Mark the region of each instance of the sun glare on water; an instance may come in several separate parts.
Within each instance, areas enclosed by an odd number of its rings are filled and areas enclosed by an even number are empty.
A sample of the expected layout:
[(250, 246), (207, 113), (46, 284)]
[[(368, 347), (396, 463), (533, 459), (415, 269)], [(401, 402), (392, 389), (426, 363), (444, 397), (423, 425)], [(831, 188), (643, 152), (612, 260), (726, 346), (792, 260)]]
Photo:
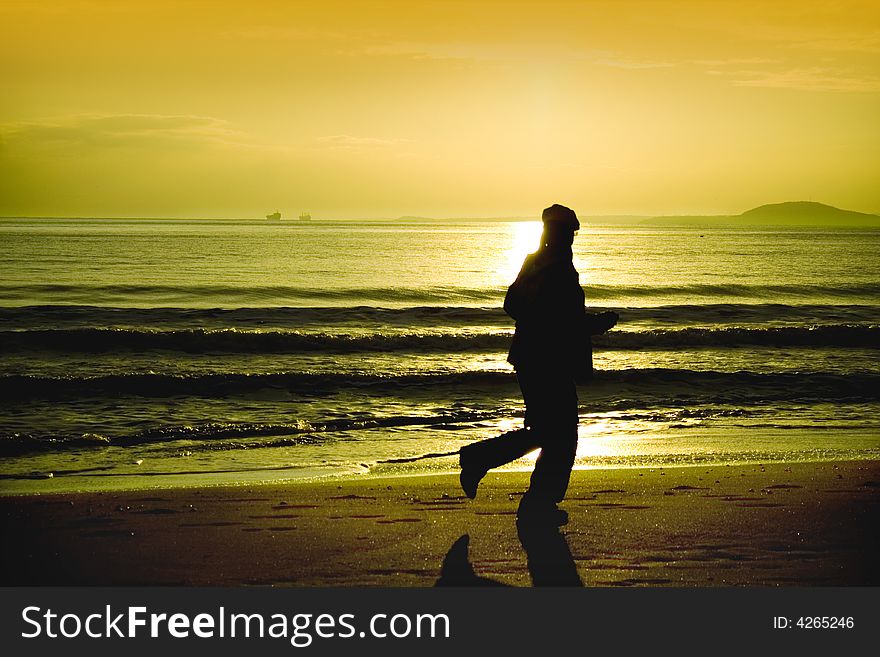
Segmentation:
[(511, 229), (509, 247), (504, 251), (502, 260), (497, 270), (498, 276), (507, 284), (511, 283), (516, 277), (522, 265), (524, 258), (538, 248), (543, 226), (540, 221), (531, 221), (529, 222), (518, 222), (509, 224)]

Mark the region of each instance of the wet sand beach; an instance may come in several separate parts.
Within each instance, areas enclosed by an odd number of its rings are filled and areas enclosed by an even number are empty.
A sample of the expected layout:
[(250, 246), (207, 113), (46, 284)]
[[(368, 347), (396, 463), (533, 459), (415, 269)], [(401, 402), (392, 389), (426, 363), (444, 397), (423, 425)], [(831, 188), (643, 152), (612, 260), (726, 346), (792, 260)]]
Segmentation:
[(4, 497), (0, 503), (5, 532), (2, 585), (421, 586), (499, 584), (522, 586), (535, 584), (600, 586), (879, 585), (880, 461), (851, 461), (575, 471), (564, 507), (570, 514), (570, 523), (559, 530), (516, 531), (515, 509), (529, 478), (526, 472), (489, 473), (474, 502), (463, 497), (454, 474), (359, 479), (324, 482)]

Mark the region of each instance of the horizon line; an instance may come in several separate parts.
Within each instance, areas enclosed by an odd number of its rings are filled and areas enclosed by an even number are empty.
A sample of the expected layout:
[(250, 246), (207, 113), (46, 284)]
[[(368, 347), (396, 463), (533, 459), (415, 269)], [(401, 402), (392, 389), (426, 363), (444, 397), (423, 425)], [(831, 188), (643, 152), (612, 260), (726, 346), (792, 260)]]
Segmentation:
[[(107, 220), (171, 221), (177, 220), (212, 221), (252, 221), (262, 223), (309, 223), (293, 216), (289, 219), (272, 220), (258, 212), (251, 216), (182, 216), (178, 215), (154, 216), (140, 216), (136, 215), (122, 216), (52, 215), (26, 215), (22, 214), (0, 215), (0, 220), (19, 219), (75, 220)], [(751, 207), (737, 214), (725, 213), (606, 213), (596, 214), (580, 213), (580, 217), (599, 219), (623, 219), (638, 220), (680, 218), (686, 219), (713, 218), (740, 218), (753, 210), (761, 208), (799, 203), (815, 205), (845, 213), (859, 214), (880, 219), (880, 212), (867, 212), (848, 210), (824, 203), (813, 201), (780, 201), (782, 202), (767, 203)], [(541, 221), (540, 216), (536, 214), (481, 216), (428, 216), (407, 214), (396, 216), (376, 216), (372, 217), (358, 216), (339, 217), (324, 219), (312, 219), (312, 221), (351, 221), (356, 222), (407, 221), (450, 221), (484, 221), (489, 222), (518, 221)]]

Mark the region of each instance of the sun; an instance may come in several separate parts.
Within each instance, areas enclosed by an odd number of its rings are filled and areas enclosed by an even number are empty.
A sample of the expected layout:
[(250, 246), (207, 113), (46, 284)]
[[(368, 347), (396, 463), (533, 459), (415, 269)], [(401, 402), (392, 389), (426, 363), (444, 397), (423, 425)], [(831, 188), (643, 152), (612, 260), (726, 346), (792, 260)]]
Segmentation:
[(543, 226), (541, 221), (530, 221), (526, 222), (517, 222), (508, 224), (511, 230), (509, 246), (503, 253), (500, 265), (497, 270), (499, 277), (508, 283), (513, 281), (519, 272), (525, 257), (538, 248)]

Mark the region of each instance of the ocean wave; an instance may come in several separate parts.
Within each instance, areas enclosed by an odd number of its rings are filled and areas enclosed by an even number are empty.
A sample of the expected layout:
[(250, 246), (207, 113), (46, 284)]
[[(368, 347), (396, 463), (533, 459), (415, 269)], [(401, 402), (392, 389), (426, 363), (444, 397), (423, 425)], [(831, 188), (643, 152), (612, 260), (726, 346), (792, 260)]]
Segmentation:
[[(486, 326), (511, 327), (514, 321), (498, 306), (416, 306), (397, 308), (366, 306), (199, 308), (164, 307), (141, 308), (85, 305), (40, 305), (34, 306), (0, 307), (0, 319), (7, 329), (65, 328), (216, 329), (226, 328), (255, 329), (267, 328), (290, 329), (333, 327), (373, 327), (418, 328)], [(813, 324), (880, 323), (880, 304), (846, 304), (708, 303), (704, 304), (678, 304), (640, 307), (606, 306), (591, 308), (596, 311), (612, 309), (620, 313), (622, 324), (633, 322), (666, 325), (756, 324), (779, 323)]]
[(327, 395), (342, 390), (359, 390), (364, 393), (402, 389), (413, 390), (427, 386), (474, 386), (491, 388), (504, 383), (516, 383), (512, 375), (498, 372), (468, 372), (453, 374), (388, 376), (356, 373), (321, 373), (296, 372), (292, 373), (252, 374), (245, 373), (181, 374), (133, 373), (79, 377), (47, 377), (24, 375), (0, 376), (0, 392), (6, 400), (36, 398), (54, 399), (58, 398), (109, 397), (130, 395), (146, 397), (197, 397), (245, 394), (258, 391), (271, 390), (305, 396)]
[(495, 412), (461, 411), (435, 415), (404, 415), (364, 418), (347, 418), (318, 422), (299, 422), (280, 424), (245, 422), (207, 422), (191, 424), (160, 426), (126, 434), (110, 435), (91, 433), (80, 434), (0, 432), (0, 455), (19, 455), (39, 451), (58, 451), (99, 447), (126, 447), (185, 442), (180, 448), (189, 451), (215, 451), (322, 444), (332, 439), (332, 434), (346, 431), (417, 426), (446, 427), (501, 417), (509, 409), (503, 408)]
[(362, 335), (313, 333), (290, 331), (245, 331), (234, 329), (205, 330), (199, 329), (170, 331), (129, 329), (41, 329), (26, 331), (0, 331), (0, 348), (4, 351), (43, 349), (71, 352), (150, 351), (156, 350), (192, 353), (344, 353), (400, 351), (405, 352), (490, 351), (507, 349), (511, 338), (511, 333), (476, 333), (465, 334), (427, 333), (377, 334)]
[[(173, 330), (129, 329), (96, 329), (80, 328), (0, 331), (0, 349), (7, 353), (37, 350), (96, 353), (124, 351), (173, 351), (187, 353), (286, 354), (385, 352), (421, 353), (498, 352), (509, 348), (512, 332), (483, 332), (433, 333), (429, 332), (375, 333), (363, 335), (319, 333), (292, 331), (249, 331), (233, 329), (195, 329)], [(638, 331), (613, 331), (593, 339), (597, 347), (615, 350), (632, 350), (652, 348), (767, 346), (858, 347), (880, 348), (880, 325), (831, 325), (758, 328), (739, 327), (662, 329)]]
[(184, 285), (105, 284), (101, 285), (35, 283), (20, 285), (0, 285), (0, 299), (11, 300), (44, 296), (62, 298), (68, 301), (112, 299), (116, 298), (135, 299), (141, 298), (193, 300), (217, 299), (225, 302), (242, 300), (257, 301), (283, 300), (288, 302), (311, 301), (337, 302), (354, 300), (402, 303), (407, 302), (474, 302), (503, 298), (507, 287), (424, 286), (416, 287), (341, 287), (337, 288), (281, 285), (253, 286), (237, 286), (212, 284)]
[(148, 308), (96, 306), (91, 305), (40, 305), (36, 306), (0, 307), (0, 321), (17, 328), (45, 327), (70, 325), (84, 327), (145, 327), (256, 328), (260, 327), (293, 328), (309, 326), (358, 326), (369, 325), (392, 326), (451, 326), (492, 324), (499, 323), (509, 325), (513, 322), (500, 307), (442, 306), (419, 306), (400, 308), (389, 308), (373, 306), (264, 307), (216, 308), (154, 307)]
[[(54, 283), (0, 285), (0, 300), (15, 300), (44, 297), (56, 298), (68, 303), (109, 299), (188, 300), (220, 300), (224, 303), (247, 301), (294, 303), (313, 301), (334, 302), (390, 302), (394, 303), (481, 302), (501, 303), (507, 286), (437, 286), (339, 287), (335, 288), (285, 285), (241, 286), (214, 284), (186, 285), (130, 284), (108, 284), (98, 285)], [(880, 294), (880, 283), (865, 283), (835, 286), (816, 284), (746, 284), (720, 283), (716, 284), (655, 285), (585, 285), (586, 299), (606, 301), (629, 298), (671, 297), (734, 298), (765, 300), (785, 298), (818, 299), (822, 298), (849, 299), (853, 298), (874, 299)]]
[(661, 329), (636, 332), (628, 331), (613, 331), (593, 339), (595, 345), (613, 349), (632, 349), (655, 348), (761, 346), (786, 347), (810, 346), (817, 347), (863, 347), (880, 348), (880, 326), (848, 325), (819, 325), (815, 326), (795, 326), (760, 328), (744, 328), (740, 327)]
[(709, 284), (668, 285), (664, 286), (650, 285), (618, 286), (614, 285), (585, 285), (584, 289), (588, 300), (595, 299), (604, 300), (627, 297), (670, 297), (679, 296), (713, 298), (725, 297), (732, 298), (767, 299), (777, 299), (781, 297), (812, 299), (827, 298), (875, 298), (880, 292), (880, 283), (867, 283), (835, 286), (814, 284), (746, 284), (720, 283)]
[[(517, 390), (514, 373), (491, 371), (467, 371), (455, 373), (388, 375), (341, 373), (290, 373), (256, 374), (233, 373), (180, 375), (145, 373), (120, 374), (88, 377), (46, 377), (23, 375), (0, 376), (0, 392), (6, 402), (27, 399), (73, 399), (136, 396), (152, 398), (234, 396), (266, 391), (309, 397), (335, 394), (343, 391), (365, 395), (393, 394), (402, 397), (463, 393), (492, 396)], [(880, 400), (880, 374), (836, 374), (820, 372), (780, 373), (697, 371), (682, 369), (645, 368), (597, 372), (585, 395), (613, 399), (639, 395), (667, 401), (679, 398), (734, 399)]]

